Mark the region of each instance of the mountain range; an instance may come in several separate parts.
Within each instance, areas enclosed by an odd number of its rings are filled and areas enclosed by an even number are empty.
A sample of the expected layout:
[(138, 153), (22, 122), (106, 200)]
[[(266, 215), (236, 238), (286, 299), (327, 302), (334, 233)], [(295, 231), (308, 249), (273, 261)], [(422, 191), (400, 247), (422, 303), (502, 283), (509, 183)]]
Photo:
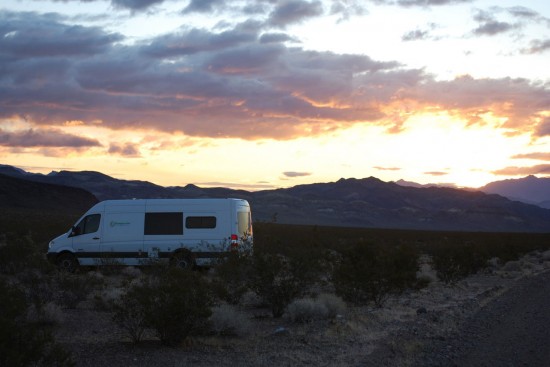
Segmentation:
[[(295, 224), (310, 224), (336, 226), (433, 230), (536, 232), (550, 232), (550, 210), (533, 205), (511, 200), (500, 195), (446, 187), (421, 187), (405, 186), (392, 182), (385, 182), (373, 177), (361, 179), (341, 179), (335, 182), (300, 185), (289, 188), (251, 192), (226, 188), (203, 188), (190, 184), (183, 187), (164, 187), (145, 181), (121, 180), (93, 171), (70, 172), (66, 171), (55, 172), (45, 175), (27, 172), (15, 167), (0, 164), (0, 183), (8, 176), (37, 183), (61, 185), (83, 189), (91, 193), (99, 200), (131, 198), (179, 198), (238, 197), (248, 200), (251, 204), (255, 220)], [(493, 190), (499, 190), (499, 185), (487, 186)], [(6, 195), (0, 195), (0, 200), (5, 200)]]

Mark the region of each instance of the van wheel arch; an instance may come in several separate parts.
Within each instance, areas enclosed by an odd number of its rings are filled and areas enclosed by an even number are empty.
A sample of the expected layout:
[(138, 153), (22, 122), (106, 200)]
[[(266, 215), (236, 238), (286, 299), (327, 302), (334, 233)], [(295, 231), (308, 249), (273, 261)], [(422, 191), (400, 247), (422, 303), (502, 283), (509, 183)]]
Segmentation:
[(73, 273), (76, 271), (79, 266), (79, 264), (78, 260), (74, 254), (68, 251), (64, 251), (59, 254), (56, 259), (56, 263), (59, 269), (62, 271)]
[(170, 264), (176, 267), (188, 270), (192, 270), (195, 266), (195, 257), (192, 252), (186, 249), (182, 249), (175, 251), (172, 255), (170, 259)]

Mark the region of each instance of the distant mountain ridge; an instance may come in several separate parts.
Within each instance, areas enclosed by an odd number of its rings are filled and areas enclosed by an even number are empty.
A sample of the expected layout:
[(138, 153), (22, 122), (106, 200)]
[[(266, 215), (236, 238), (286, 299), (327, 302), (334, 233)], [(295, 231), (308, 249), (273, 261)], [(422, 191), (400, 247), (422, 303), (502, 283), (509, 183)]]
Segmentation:
[(519, 179), (511, 179), (492, 182), (479, 189), (484, 192), (498, 194), (507, 197), (507, 198), (537, 205), (546, 208), (550, 208), (550, 178), (541, 178), (532, 175)]
[(86, 171), (78, 172), (63, 171), (47, 175), (28, 173), (10, 166), (0, 166), (0, 172), (26, 180), (77, 187), (90, 191), (100, 200), (130, 198), (193, 198), (216, 197), (238, 197), (250, 201), (255, 221), (274, 221), (290, 224), (308, 224), (337, 226), (436, 230), (527, 232), (550, 232), (550, 210), (527, 204), (513, 201), (501, 196), (476, 191), (442, 187), (419, 187), (402, 186), (392, 182), (385, 182), (373, 177), (361, 179), (341, 179), (335, 182), (300, 185), (289, 188), (251, 192), (224, 188), (203, 188), (190, 184), (184, 187), (163, 187), (144, 181), (119, 180), (97, 172)]

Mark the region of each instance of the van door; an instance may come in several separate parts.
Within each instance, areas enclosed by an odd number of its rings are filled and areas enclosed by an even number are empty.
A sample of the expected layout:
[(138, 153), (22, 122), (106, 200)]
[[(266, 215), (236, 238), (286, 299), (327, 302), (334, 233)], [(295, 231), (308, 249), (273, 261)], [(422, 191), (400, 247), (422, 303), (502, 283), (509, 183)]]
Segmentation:
[(97, 213), (93, 213), (87, 215), (81, 219), (81, 221), (74, 227), (69, 236), (72, 240), (72, 246), (82, 265), (90, 265), (89, 262), (93, 262), (91, 259), (98, 257), (99, 253), (101, 237), (101, 214)]

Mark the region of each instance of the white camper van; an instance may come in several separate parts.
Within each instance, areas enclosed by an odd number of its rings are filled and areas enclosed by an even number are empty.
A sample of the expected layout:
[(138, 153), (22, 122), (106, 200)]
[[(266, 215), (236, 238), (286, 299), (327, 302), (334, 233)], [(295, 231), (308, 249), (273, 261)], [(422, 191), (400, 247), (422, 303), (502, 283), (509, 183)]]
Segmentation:
[(195, 265), (207, 265), (230, 253), (252, 245), (252, 224), (250, 206), (246, 200), (229, 198), (230, 199), (156, 199), (134, 200), (111, 200), (100, 202), (87, 211), (69, 231), (50, 242), (47, 256), (49, 260), (67, 270), (72, 271), (79, 265), (92, 266), (105, 264), (138, 265), (150, 264), (154, 260), (169, 260), (179, 266), (189, 268)]

